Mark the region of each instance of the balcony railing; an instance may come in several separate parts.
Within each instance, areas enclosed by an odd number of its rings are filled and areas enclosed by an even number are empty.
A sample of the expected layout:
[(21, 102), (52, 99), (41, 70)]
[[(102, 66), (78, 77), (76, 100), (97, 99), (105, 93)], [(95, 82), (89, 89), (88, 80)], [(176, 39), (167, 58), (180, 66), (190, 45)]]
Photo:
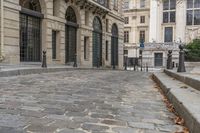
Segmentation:
[(109, 7), (108, 4), (109, 6), (108, 0), (92, 0), (103, 6), (107, 8)]

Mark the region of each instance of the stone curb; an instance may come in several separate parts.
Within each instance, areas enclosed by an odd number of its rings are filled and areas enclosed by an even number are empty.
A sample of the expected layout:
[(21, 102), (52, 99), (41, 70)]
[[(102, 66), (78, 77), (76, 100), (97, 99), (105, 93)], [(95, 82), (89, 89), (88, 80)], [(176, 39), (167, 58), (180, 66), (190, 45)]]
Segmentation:
[(168, 99), (173, 105), (177, 113), (185, 120), (185, 125), (190, 129), (188, 130), (192, 133), (199, 133), (200, 129), (200, 100), (199, 93), (197, 94), (198, 91), (190, 87), (186, 89), (181, 88), (180, 85), (184, 85), (177, 81), (172, 79), (163, 73), (162, 74), (156, 73), (154, 73), (153, 76), (154, 81), (159, 85), (164, 93)]
[(194, 88), (195, 89), (199, 90), (200, 92), (200, 80), (195, 79), (188, 76), (185, 76), (174, 72), (166, 69), (164, 69), (164, 71), (167, 75), (172, 77), (190, 86)]
[(4, 71), (0, 71), (0, 77), (4, 77), (17, 76), (23, 75), (36, 74), (45, 73), (58, 72), (65, 71), (80, 70), (98, 70), (96, 71), (105, 70), (120, 71), (124, 71), (119, 69), (114, 70), (110, 69), (102, 68), (96, 69), (98, 68), (31, 68), (29, 69), (22, 69), (12, 70)]

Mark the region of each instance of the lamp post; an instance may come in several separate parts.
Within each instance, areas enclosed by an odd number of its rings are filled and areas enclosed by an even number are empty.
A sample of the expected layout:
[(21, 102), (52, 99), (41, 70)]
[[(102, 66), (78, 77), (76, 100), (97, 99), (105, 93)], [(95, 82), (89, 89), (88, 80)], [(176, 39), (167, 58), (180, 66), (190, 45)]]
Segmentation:
[(136, 47), (136, 54), (135, 65), (134, 69), (136, 72), (136, 65), (137, 67), (137, 72), (138, 70), (138, 49), (141, 47), (137, 46)]
[(140, 44), (140, 53), (141, 65), (141, 72), (142, 70), (143, 58), (142, 56), (144, 48), (144, 41), (145, 40), (141, 39)]

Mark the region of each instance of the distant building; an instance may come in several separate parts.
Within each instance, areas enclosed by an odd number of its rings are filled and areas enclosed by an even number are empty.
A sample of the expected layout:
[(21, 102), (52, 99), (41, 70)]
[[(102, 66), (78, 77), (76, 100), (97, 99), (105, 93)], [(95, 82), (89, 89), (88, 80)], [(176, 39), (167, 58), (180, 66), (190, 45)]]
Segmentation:
[[(166, 61), (167, 55), (168, 50), (173, 50), (173, 60), (176, 64), (178, 61), (178, 50), (179, 52), (178, 45), (181, 44), (186, 44), (196, 38), (200, 38), (200, 1), (192, 0), (167, 0), (163, 1), (159, 0), (125, 0), (124, 7), (125, 25), (124, 40), (125, 44), (124, 49), (124, 53), (127, 53), (129, 58), (135, 58), (139, 57), (139, 48), (140, 40), (143, 40), (145, 45), (143, 53), (144, 58), (149, 58), (150, 62), (150, 66), (155, 67), (161, 67), (166, 65)], [(158, 58), (162, 58), (160, 63)], [(144, 60), (143, 64), (144, 63), (149, 62)], [(145, 17), (145, 23), (143, 23)]]
[(0, 59), (2, 63), (17, 64), (26, 62), (31, 63), (35, 62), (40, 63), (42, 59), (42, 52), (43, 50), (47, 51), (47, 64), (63, 64), (72, 65), (75, 60), (77, 60), (78, 65), (82, 67), (95, 67), (99, 65), (103, 67), (110, 67), (114, 65), (118, 68), (123, 68), (123, 31), (124, 27), (123, 22), (122, 6), (123, 4), (122, 0), (5, 0), (1, 1), (1, 9), (0, 7), (1, 15), (1, 40)]

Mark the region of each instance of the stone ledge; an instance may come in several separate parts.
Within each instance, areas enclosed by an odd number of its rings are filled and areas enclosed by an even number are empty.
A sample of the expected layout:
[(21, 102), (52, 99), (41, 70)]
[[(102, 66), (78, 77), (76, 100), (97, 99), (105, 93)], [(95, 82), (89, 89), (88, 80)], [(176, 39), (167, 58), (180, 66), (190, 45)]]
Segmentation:
[(154, 73), (153, 76), (153, 78), (155, 81), (161, 88), (164, 93), (168, 99), (173, 105), (177, 113), (183, 118), (184, 118), (186, 126), (188, 127), (191, 133), (199, 133), (200, 129), (200, 99), (199, 95), (200, 95), (199, 91), (196, 90), (177, 80), (175, 80), (172, 78), (163, 73)]
[[(80, 70), (110, 70), (112, 69), (102, 68), (68, 68), (60, 67), (62, 68), (57, 67), (57, 68), (55, 67), (53, 68), (33, 68), (19, 69), (21, 68), (14, 70), (7, 70), (1, 71), (1, 68), (0, 71), (0, 77), (4, 77), (17, 76), (23, 75), (36, 74), (45, 73), (58, 72), (65, 71)], [(111, 70), (114, 71), (122, 71), (124, 70), (117, 69), (115, 70)]]
[(195, 89), (199, 90), (200, 92), (200, 79), (195, 78), (187, 75), (188, 74), (181, 74), (174, 72), (175, 71), (165, 69), (164, 71), (167, 75), (172, 77), (190, 86), (194, 88)]

